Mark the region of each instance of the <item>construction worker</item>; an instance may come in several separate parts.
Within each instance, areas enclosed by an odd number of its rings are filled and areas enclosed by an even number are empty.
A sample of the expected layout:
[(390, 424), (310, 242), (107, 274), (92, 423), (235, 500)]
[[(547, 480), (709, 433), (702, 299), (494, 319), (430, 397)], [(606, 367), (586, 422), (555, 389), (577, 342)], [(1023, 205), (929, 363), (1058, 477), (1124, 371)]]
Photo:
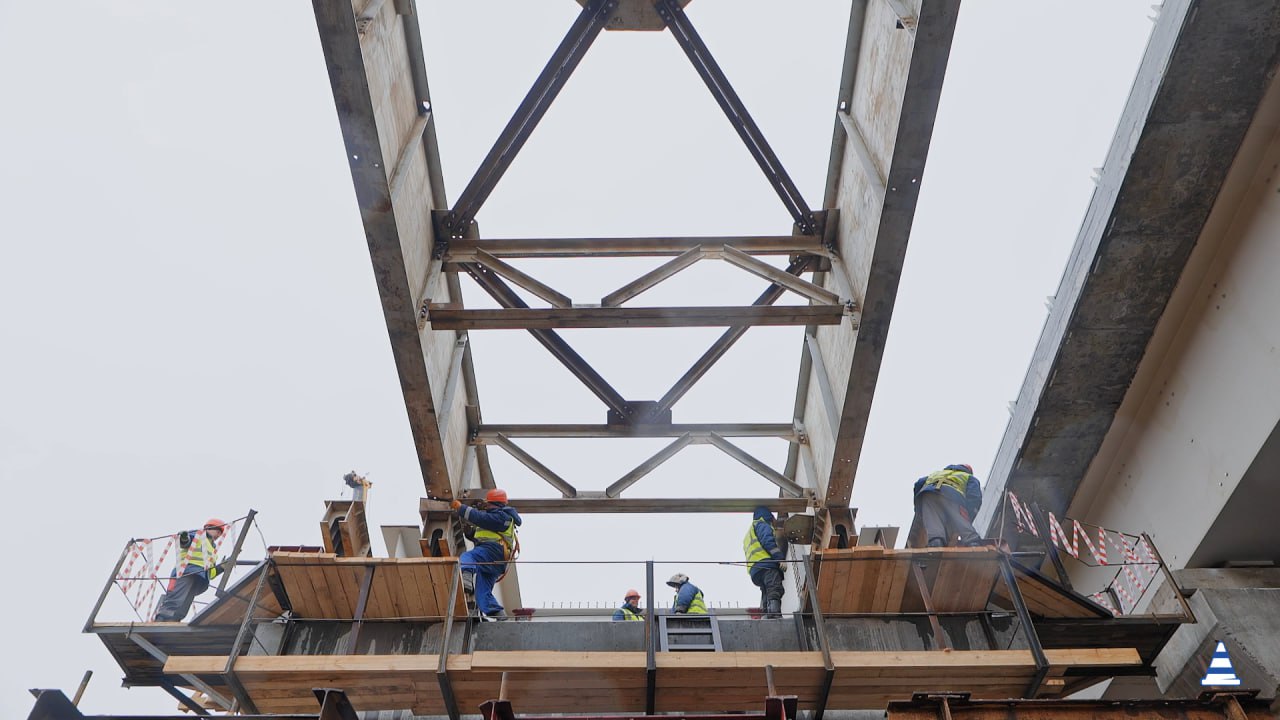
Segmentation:
[(177, 622), (186, 617), (196, 596), (207, 590), (211, 581), (219, 572), (216, 553), (216, 542), (223, 534), (227, 524), (218, 518), (209, 518), (201, 530), (184, 530), (178, 534), (178, 545), (177, 566), (172, 573), (167, 591), (159, 602), (154, 619), (158, 622)]
[(708, 614), (707, 609), (702, 591), (690, 582), (688, 576), (682, 573), (676, 573), (665, 583), (678, 591), (673, 601), (673, 614)]
[(755, 509), (752, 522), (743, 540), (743, 547), (749, 575), (753, 584), (761, 589), (761, 601), (760, 606), (768, 618), (781, 618), (781, 601), (785, 591), (783, 580), (783, 567), (781, 563), (785, 558), (783, 551), (778, 547), (772, 526), (774, 515), (767, 507), (760, 506)]
[(982, 544), (982, 539), (972, 525), (972, 519), (980, 509), (982, 501), (981, 485), (968, 464), (955, 464), (918, 479), (914, 486), (914, 498), (916, 517), (914, 525), (922, 526), (927, 539), (927, 547), (943, 547), (949, 545), (958, 537), (959, 545), (974, 546)]
[(516, 528), (522, 524), (521, 517), (515, 508), (508, 506), (508, 494), (502, 489), (489, 489), (479, 507), (465, 505), (455, 499), (450, 505), (464, 521), (477, 527), (474, 533), (474, 547), (461, 555), (463, 588), (466, 594), (474, 595), (477, 606), (484, 616), (494, 619), (505, 619), (504, 607), (493, 597), (493, 588), (505, 575), (507, 562), (518, 556), (519, 546)]
[(643, 612), (640, 606), (641, 595), (636, 589), (629, 589), (624, 596), (624, 604), (613, 612), (612, 621), (640, 621), (644, 620)]

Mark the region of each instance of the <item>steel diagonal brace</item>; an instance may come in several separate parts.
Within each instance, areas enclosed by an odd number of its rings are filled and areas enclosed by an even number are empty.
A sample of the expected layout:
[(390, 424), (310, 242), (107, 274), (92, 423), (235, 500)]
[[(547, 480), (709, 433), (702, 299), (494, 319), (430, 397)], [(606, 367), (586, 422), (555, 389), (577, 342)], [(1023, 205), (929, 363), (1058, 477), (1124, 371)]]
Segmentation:
[(715, 60), (677, 0), (655, 0), (654, 6), (752, 155), (777, 193), (803, 234), (812, 233), (817, 223), (810, 209)]
[(527, 140), (591, 45), (614, 12), (620, 0), (591, 0), (583, 9), (465, 189), (444, 220), (444, 227), (451, 237), (462, 237), (478, 211)]
[[(697, 382), (746, 332), (749, 326), (742, 325), (728, 328), (659, 401), (656, 412), (663, 412), (669, 409), (694, 386)], [(771, 285), (753, 302), (755, 306), (773, 305), (784, 293), (786, 289), (776, 283)], [(793, 275), (799, 275), (809, 268), (815, 256), (803, 256), (788, 264), (786, 272)]]
[[(594, 393), (607, 406), (624, 417), (631, 416), (631, 411), (625, 399), (613, 388), (554, 330), (540, 329), (531, 329), (527, 331)], [(464, 263), (460, 266), (491, 296), (505, 308), (525, 308), (529, 307), (501, 278), (488, 269), (474, 263)]]

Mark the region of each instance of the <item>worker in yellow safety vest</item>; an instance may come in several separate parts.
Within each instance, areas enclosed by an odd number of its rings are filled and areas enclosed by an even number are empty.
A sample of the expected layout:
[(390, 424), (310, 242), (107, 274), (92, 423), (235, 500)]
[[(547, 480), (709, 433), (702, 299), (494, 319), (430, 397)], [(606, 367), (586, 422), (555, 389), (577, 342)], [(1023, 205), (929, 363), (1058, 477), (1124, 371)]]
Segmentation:
[(682, 573), (676, 573), (665, 583), (677, 591), (676, 595), (673, 601), (673, 614), (709, 614), (707, 609), (702, 591), (690, 582), (688, 576)]
[(217, 544), (228, 524), (217, 518), (209, 518), (201, 530), (183, 531), (177, 534), (178, 548), (177, 565), (171, 576), (167, 591), (158, 604), (154, 620), (158, 622), (180, 622), (188, 613), (196, 596), (206, 591), (220, 570), (217, 560)]
[(640, 593), (634, 589), (629, 589), (624, 596), (624, 604), (613, 613), (612, 621), (640, 621), (644, 620), (643, 610), (640, 607)]
[(782, 560), (786, 559), (785, 555), (778, 545), (772, 526), (774, 515), (767, 507), (761, 506), (755, 509), (752, 522), (743, 540), (743, 547), (749, 576), (754, 584), (761, 589), (761, 608), (768, 618), (781, 618), (781, 602), (785, 592)]
[(921, 526), (929, 547), (942, 547), (954, 544), (969, 546), (982, 545), (982, 539), (971, 523), (982, 505), (982, 491), (979, 481), (973, 474), (973, 468), (966, 464), (954, 464), (920, 478), (914, 484), (915, 521), (912, 527)]
[(484, 501), (478, 508), (463, 504), (455, 498), (450, 505), (464, 521), (476, 528), (473, 536), (474, 546), (460, 556), (464, 593), (474, 596), (477, 607), (486, 619), (498, 620), (506, 618), (504, 608), (493, 595), (493, 588), (505, 576), (507, 563), (519, 554), (519, 544), (516, 528), (522, 524), (522, 519), (516, 509), (508, 504), (508, 495), (503, 489), (487, 490)]

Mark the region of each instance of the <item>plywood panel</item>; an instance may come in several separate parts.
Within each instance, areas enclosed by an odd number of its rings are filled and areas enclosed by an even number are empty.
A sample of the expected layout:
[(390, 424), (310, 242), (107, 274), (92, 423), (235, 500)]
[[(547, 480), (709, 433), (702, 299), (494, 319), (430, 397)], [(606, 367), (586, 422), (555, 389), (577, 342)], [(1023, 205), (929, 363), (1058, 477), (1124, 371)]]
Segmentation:
[[(448, 584), (452, 578), (457, 560), (452, 558), (342, 558), (327, 554), (278, 552), (273, 555), (274, 571), (281, 579), (292, 606), (300, 617), (353, 619), (366, 566), (374, 567), (374, 572), (365, 612), (365, 619), (442, 619), (448, 610)], [(457, 617), (465, 616), (466, 610), (459, 591), (453, 599), (453, 612)]]
[(824, 612), (834, 615), (846, 613), (894, 613), (923, 611), (923, 605), (912, 571), (912, 564), (923, 564), (935, 607), (940, 612), (981, 612), (986, 609), (989, 596), (999, 574), (999, 553), (994, 548), (954, 548), (887, 550), (876, 546), (869, 547), (821, 551), (822, 562), (819, 583), (819, 595)]

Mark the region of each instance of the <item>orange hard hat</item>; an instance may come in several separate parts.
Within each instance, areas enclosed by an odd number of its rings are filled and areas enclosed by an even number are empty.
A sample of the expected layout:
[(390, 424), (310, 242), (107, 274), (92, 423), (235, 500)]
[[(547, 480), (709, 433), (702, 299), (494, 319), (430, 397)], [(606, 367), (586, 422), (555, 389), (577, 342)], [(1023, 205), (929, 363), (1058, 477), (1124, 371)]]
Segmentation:
[(495, 488), (487, 491), (485, 497), (485, 502), (496, 503), (501, 503), (506, 504), (508, 501), (508, 496), (505, 490)]
[(632, 597), (639, 598), (641, 597), (640, 593), (634, 589), (628, 589), (624, 596), (624, 600), (632, 598)]
[(207, 530), (210, 529), (216, 529), (222, 532), (226, 532), (227, 526), (226, 522), (217, 518), (209, 518), (205, 523), (203, 527)]

